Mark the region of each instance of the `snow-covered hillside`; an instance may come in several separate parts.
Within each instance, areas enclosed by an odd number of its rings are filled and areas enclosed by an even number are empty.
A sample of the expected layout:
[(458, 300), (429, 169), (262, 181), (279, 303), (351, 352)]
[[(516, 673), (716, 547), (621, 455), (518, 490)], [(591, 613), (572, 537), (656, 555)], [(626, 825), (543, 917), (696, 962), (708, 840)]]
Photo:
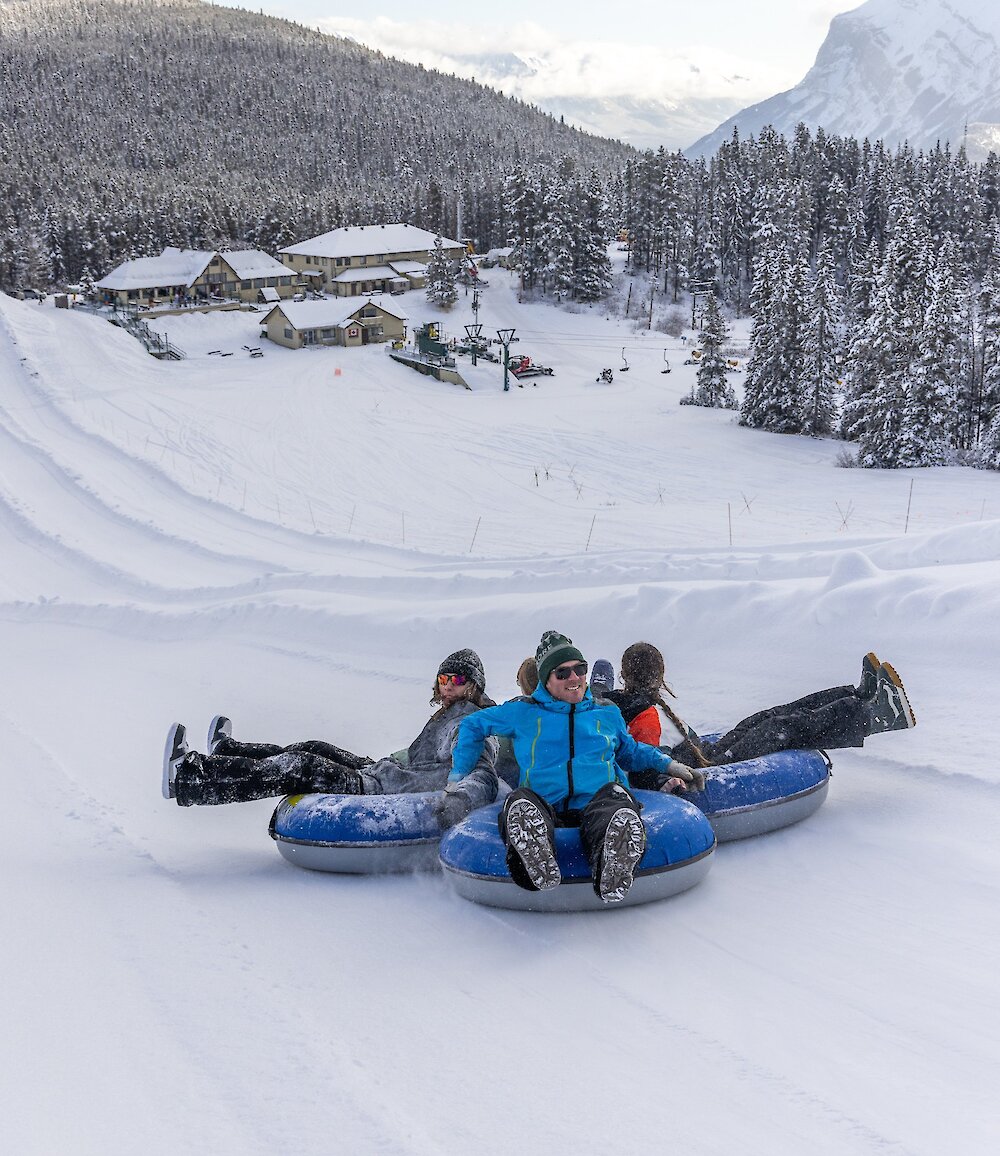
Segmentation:
[[(988, 1152), (999, 1125), (993, 1090), (1000, 1052), (996, 996), (1000, 778), (987, 730), (1000, 686), (1000, 476), (956, 468), (890, 473), (835, 468), (840, 444), (744, 431), (730, 413), (677, 406), (694, 381), (683, 343), (599, 315), (520, 303), (506, 274), (491, 269), (480, 322), (518, 327), (518, 350), (554, 367), (555, 375), (503, 394), (499, 369), (481, 365), (466, 390), (416, 375), (377, 349), (245, 352), (259, 342), (259, 315), (230, 313), (161, 321), (187, 360), (161, 364), (103, 319), (0, 298), (0, 650), (5, 659), (0, 725), (8, 814), (0, 871), (5, 881), (0, 1106), (5, 1149), (23, 1156), (143, 1154), (631, 1152), (812, 1154)], [(431, 678), (442, 655), (467, 644), (482, 654), (494, 698), (515, 693), (514, 670), (549, 626), (565, 631), (593, 658), (645, 637), (663, 647), (682, 715), (706, 728), (825, 685), (853, 681), (869, 647), (899, 667), (917, 712), (918, 727), (836, 755), (828, 803), (802, 826), (719, 850), (706, 882), (669, 903), (554, 918), (484, 909), (455, 898), (442, 877), (348, 878), (298, 872), (275, 853), (266, 832), (271, 803), (183, 810), (159, 797), (160, 754), (168, 723), (184, 720), (196, 741), (214, 711), (230, 713), (238, 735), (283, 741), (320, 736), (373, 756), (402, 746), (427, 719)], [(457, 335), (472, 318), (465, 296), (443, 325)], [(404, 299), (414, 324), (437, 316), (413, 293)]]
[(800, 121), (813, 131), (820, 125), (830, 134), (885, 140), (892, 149), (905, 140), (916, 150), (950, 142), (953, 152), (964, 142), (971, 159), (982, 159), (992, 149), (1000, 121), (1000, 11), (972, 0), (868, 0), (854, 10), (835, 17), (813, 66), (798, 86), (739, 112), (686, 150), (689, 156), (711, 156), (737, 127), (743, 138), (770, 124), (790, 139)]

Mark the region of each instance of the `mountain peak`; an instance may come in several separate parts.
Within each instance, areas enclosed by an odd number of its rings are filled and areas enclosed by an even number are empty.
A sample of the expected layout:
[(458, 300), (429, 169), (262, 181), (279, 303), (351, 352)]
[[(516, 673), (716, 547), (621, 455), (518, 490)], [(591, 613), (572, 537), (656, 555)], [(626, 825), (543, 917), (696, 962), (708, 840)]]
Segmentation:
[(789, 137), (801, 121), (813, 130), (821, 126), (830, 134), (885, 140), (892, 147), (905, 141), (917, 148), (931, 148), (938, 142), (965, 143), (971, 156), (985, 155), (995, 134), (1000, 134), (1000, 12), (970, 0), (870, 0), (856, 9), (834, 17), (812, 68), (797, 86), (739, 112), (686, 150), (689, 156), (711, 155), (737, 128), (742, 136), (757, 135), (766, 124)]

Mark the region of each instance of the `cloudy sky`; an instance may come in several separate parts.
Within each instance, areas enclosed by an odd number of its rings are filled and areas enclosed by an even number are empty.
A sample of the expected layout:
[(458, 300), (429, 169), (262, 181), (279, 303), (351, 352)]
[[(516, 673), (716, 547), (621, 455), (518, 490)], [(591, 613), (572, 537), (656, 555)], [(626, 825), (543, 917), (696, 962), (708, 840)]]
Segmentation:
[[(326, 32), (350, 36), (389, 55), (483, 81), (550, 109), (561, 100), (572, 115), (572, 100), (631, 100), (701, 106), (693, 121), (676, 131), (690, 139), (667, 143), (686, 144), (698, 134), (697, 120), (704, 120), (706, 132), (734, 111), (796, 85), (810, 68), (834, 15), (861, 6), (848, 0), (770, 0), (765, 4), (736, 0), (633, 0), (619, 5), (585, 0), (508, 0), (490, 7), (449, 0), (421, 6), (410, 0), (381, 0), (376, 11), (332, 0), (221, 0), (227, 3), (294, 20)], [(517, 78), (510, 76), (507, 54), (529, 55), (532, 67)]]

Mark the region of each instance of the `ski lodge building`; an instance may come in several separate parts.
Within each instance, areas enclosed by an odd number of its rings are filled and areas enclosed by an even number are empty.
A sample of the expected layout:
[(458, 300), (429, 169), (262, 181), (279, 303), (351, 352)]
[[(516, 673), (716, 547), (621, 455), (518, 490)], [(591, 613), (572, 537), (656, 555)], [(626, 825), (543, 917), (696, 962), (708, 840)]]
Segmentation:
[(125, 305), (129, 304), (169, 306), (179, 298), (188, 302), (225, 299), (253, 302), (267, 299), (291, 297), (296, 291), (290, 271), (268, 254), (256, 249), (223, 252), (191, 250), (168, 247), (158, 256), (126, 261), (95, 284), (106, 304)]
[[(375, 292), (399, 293), (426, 285), (426, 268), (435, 246), (436, 234), (408, 224), (394, 223), (382, 225), (351, 226), (337, 229), (281, 249), (278, 256), (299, 281), (311, 284), (314, 289), (342, 296), (368, 295)], [(466, 256), (466, 247), (459, 241), (442, 238), (445, 256), (457, 263)]]
[(369, 300), (347, 313), (348, 306), (335, 297), (320, 300), (284, 301), (273, 308), (263, 320), (266, 336), (277, 344), (293, 349), (317, 345), (337, 345), (351, 347), (371, 343), (405, 339), (408, 316), (398, 309)]

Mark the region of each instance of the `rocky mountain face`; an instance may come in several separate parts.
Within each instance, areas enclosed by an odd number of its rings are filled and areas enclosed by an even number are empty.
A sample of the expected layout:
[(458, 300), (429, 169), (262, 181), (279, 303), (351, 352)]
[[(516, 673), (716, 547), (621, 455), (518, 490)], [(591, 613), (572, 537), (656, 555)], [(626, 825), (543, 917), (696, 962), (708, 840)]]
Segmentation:
[(756, 134), (767, 124), (789, 137), (801, 121), (814, 131), (820, 125), (829, 134), (884, 140), (891, 148), (903, 141), (923, 150), (948, 141), (954, 150), (964, 143), (971, 159), (982, 159), (1000, 141), (1000, 11), (977, 0), (869, 0), (856, 9), (834, 18), (814, 65), (798, 86), (738, 112), (686, 150), (688, 156), (710, 156), (737, 128), (741, 135)]

